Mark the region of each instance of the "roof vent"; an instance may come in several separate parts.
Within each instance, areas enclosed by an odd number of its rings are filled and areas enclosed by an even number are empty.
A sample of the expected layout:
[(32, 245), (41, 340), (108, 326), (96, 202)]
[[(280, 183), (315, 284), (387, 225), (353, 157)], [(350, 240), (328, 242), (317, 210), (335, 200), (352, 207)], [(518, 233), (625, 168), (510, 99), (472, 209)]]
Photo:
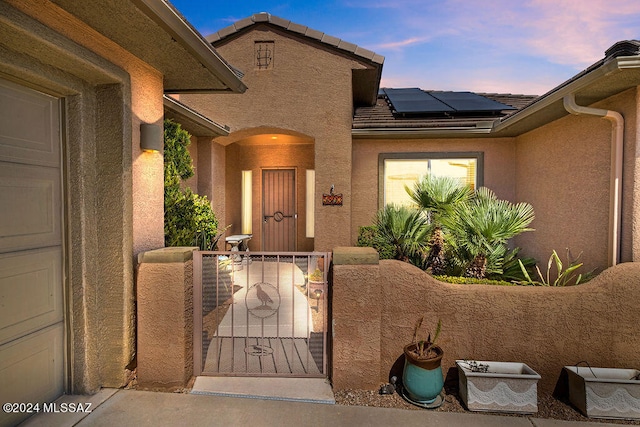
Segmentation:
[(626, 40), (624, 41), (620, 41), (616, 43), (607, 50), (605, 52), (605, 58), (615, 58), (621, 56), (634, 56), (640, 54), (640, 41), (636, 40)]

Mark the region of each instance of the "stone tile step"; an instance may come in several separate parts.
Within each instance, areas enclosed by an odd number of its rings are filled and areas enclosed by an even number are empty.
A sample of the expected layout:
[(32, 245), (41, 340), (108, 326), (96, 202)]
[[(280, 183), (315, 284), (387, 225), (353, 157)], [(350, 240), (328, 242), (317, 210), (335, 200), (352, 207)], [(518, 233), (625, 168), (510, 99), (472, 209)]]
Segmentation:
[(258, 378), (252, 377), (210, 377), (198, 376), (195, 381), (191, 394), (209, 395), (276, 400), (292, 401), (314, 403), (335, 404), (335, 398), (330, 384), (327, 379), (319, 378), (268, 378), (262, 377)]

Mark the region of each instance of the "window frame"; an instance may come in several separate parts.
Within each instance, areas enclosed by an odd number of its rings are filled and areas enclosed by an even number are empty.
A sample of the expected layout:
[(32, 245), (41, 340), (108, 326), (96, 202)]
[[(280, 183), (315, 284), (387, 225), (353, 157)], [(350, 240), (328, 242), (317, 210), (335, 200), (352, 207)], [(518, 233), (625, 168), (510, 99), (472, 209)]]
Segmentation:
[(421, 160), (438, 159), (438, 160), (451, 158), (452, 159), (476, 159), (476, 188), (481, 188), (484, 184), (484, 152), (478, 151), (470, 151), (466, 152), (408, 152), (380, 153), (378, 157), (378, 205), (379, 209), (383, 209), (385, 205), (385, 160)]

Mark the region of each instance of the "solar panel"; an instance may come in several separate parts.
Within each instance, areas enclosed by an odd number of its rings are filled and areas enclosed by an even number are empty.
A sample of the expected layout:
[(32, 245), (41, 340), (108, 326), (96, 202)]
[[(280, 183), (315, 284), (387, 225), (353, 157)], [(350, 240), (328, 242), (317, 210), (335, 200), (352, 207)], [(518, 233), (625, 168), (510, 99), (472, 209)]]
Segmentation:
[(384, 89), (385, 92), (395, 111), (400, 114), (429, 113), (436, 113), (453, 112), (454, 110), (432, 96), (418, 88), (408, 88), (406, 89)]
[(385, 88), (381, 90), (385, 93), (395, 112), (399, 114), (434, 114), (457, 113), (495, 113), (505, 110), (513, 110), (517, 108), (501, 103), (471, 92), (426, 92), (418, 88), (412, 88), (390, 89)]
[(459, 112), (498, 112), (504, 110), (514, 110), (515, 108), (490, 99), (480, 95), (470, 92), (429, 92), (433, 96)]

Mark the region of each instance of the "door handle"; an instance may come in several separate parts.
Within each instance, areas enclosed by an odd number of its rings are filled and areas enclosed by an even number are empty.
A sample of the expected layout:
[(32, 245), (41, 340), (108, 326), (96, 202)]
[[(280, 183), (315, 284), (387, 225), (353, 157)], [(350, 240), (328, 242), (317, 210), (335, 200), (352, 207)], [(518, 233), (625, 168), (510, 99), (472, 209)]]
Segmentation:
[(267, 223), (269, 218), (273, 218), (276, 222), (280, 222), (285, 218), (297, 218), (297, 214), (293, 215), (286, 215), (282, 212), (281, 211), (277, 211), (272, 215), (264, 215), (263, 220), (266, 224), (266, 221)]

